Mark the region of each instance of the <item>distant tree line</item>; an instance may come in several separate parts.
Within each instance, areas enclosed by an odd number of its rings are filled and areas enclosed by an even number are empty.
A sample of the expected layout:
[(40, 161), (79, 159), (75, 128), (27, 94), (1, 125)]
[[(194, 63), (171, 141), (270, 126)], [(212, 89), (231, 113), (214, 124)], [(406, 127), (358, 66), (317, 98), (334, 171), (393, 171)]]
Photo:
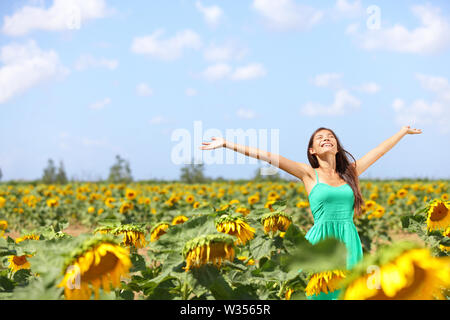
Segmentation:
[(60, 163), (59, 168), (56, 168), (56, 167), (53, 160), (49, 158), (47, 166), (44, 169), (43, 174), (41, 179), (42, 183), (47, 184), (66, 184), (68, 181), (66, 173), (64, 167), (63, 163), (61, 160)]
[[(205, 176), (205, 167), (203, 163), (195, 164), (192, 160), (192, 163), (186, 165), (180, 169), (180, 173), (179, 180), (174, 180), (173, 182), (177, 181), (188, 184), (205, 183), (216, 181), (221, 182), (230, 180), (222, 177), (213, 178)], [(109, 171), (106, 181), (112, 183), (129, 183), (133, 181), (130, 165), (129, 161), (123, 159), (120, 155), (116, 155), (115, 160)], [(37, 183), (52, 184), (65, 184), (69, 182), (65, 168), (62, 159), (59, 163), (59, 167), (56, 167), (55, 162), (51, 159), (49, 159), (47, 165), (43, 170), (42, 179), (34, 181)], [(254, 175), (250, 180), (257, 181), (283, 181), (287, 179), (281, 177), (279, 171), (271, 175), (261, 175), (261, 168), (257, 168)], [(155, 180), (147, 180), (147, 182), (168, 182), (164, 180), (153, 179)], [(3, 176), (2, 171), (0, 168), (0, 181)], [(248, 181), (248, 179), (239, 179), (239, 181)], [(79, 179), (72, 178), (72, 183)]]

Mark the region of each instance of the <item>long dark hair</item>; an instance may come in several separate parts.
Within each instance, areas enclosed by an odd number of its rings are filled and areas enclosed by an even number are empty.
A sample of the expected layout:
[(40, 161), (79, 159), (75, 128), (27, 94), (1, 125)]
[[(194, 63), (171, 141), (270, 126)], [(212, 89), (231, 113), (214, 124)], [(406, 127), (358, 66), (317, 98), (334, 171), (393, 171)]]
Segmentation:
[(359, 183), (359, 179), (357, 174), (356, 167), (352, 166), (346, 154), (349, 154), (353, 159), (356, 165), (356, 159), (347, 151), (343, 148), (336, 134), (331, 129), (323, 127), (319, 127), (311, 136), (308, 145), (307, 153), (307, 157), (310, 164), (313, 168), (319, 168), (319, 163), (316, 156), (310, 153), (309, 149), (313, 147), (313, 141), (315, 134), (319, 131), (323, 130), (327, 130), (331, 132), (334, 136), (336, 140), (337, 144), (336, 165), (336, 170), (341, 178), (352, 188), (355, 197), (354, 206), (356, 216), (360, 216), (362, 213), (362, 206), (364, 205), (364, 201), (360, 190)]

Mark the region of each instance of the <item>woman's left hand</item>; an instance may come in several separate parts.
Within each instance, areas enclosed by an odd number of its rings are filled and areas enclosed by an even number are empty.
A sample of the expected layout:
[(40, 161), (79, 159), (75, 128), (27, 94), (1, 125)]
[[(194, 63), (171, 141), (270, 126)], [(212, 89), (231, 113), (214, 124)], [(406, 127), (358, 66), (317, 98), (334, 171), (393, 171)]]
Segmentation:
[(411, 126), (403, 126), (401, 130), (405, 132), (407, 134), (421, 134), (422, 132), (422, 130), (421, 129), (411, 128), (409, 127)]

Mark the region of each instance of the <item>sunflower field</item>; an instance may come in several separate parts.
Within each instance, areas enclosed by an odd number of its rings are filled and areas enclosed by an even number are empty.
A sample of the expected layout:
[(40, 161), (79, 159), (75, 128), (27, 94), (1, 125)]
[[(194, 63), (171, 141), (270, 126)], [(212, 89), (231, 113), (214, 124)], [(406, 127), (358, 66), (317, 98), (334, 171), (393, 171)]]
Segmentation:
[(365, 202), (362, 215), (354, 219), (363, 247), (364, 259), (350, 271), (345, 269), (346, 248), (341, 242), (331, 238), (312, 246), (304, 237), (314, 223), (304, 186), (299, 182), (214, 182), (205, 184), (155, 183), (107, 184), (103, 183), (75, 183), (63, 185), (25, 184), (0, 184), (0, 299), (163, 299), (167, 300), (242, 299), (274, 300), (305, 299), (309, 296), (340, 290), (339, 299), (450, 299), (450, 202), (448, 198), (448, 181), (361, 181), (360, 185)]

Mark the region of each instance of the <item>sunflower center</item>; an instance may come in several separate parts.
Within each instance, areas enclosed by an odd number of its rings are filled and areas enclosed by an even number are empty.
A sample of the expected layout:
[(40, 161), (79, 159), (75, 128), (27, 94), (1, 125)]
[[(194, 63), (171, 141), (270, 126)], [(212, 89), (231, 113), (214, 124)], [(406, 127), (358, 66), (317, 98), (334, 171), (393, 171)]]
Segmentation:
[(441, 203), (437, 205), (431, 213), (430, 218), (431, 221), (439, 221), (446, 217), (448, 213), (448, 209), (446, 207), (443, 203)]
[(107, 252), (101, 259), (98, 265), (96, 265), (92, 264), (90, 268), (82, 275), (82, 280), (85, 281), (89, 281), (101, 278), (104, 275), (112, 271), (113, 271), (117, 264), (119, 259), (116, 255), (110, 252)]
[(26, 256), (24, 255), (22, 256), (14, 256), (13, 258), (13, 262), (17, 265), (22, 265), (26, 263), (27, 261)]

